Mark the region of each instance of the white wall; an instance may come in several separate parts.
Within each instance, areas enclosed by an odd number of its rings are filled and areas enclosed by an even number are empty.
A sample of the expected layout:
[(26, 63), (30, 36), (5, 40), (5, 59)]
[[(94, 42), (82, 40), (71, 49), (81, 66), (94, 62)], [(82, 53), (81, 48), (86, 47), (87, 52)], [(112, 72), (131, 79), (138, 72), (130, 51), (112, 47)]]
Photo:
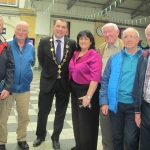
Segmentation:
[(70, 35), (70, 37), (75, 40), (76, 40), (77, 36), (78, 33), (83, 30), (90, 30), (94, 36), (95, 23), (91, 22), (81, 21), (77, 21), (73, 20), (69, 22), (71, 22)]
[(6, 34), (4, 34), (4, 37), (7, 39), (11, 39), (13, 37), (14, 33), (15, 27), (18, 21), (20, 21), (20, 17), (18, 16), (10, 16), (12, 17), (8, 16), (3, 16), (4, 20), (4, 28), (6, 28)]

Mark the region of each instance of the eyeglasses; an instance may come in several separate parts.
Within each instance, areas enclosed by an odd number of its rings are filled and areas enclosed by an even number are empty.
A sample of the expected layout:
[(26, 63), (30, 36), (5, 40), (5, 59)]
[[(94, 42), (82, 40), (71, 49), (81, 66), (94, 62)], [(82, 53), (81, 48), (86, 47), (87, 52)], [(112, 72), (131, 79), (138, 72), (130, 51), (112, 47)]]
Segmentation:
[(19, 32), (27, 33), (28, 31), (29, 30), (18, 28), (15, 29)]
[(139, 36), (133, 35), (129, 35), (131, 36), (126, 35), (126, 36), (121, 37), (125, 39), (131, 38), (129, 39), (134, 39), (138, 37)]

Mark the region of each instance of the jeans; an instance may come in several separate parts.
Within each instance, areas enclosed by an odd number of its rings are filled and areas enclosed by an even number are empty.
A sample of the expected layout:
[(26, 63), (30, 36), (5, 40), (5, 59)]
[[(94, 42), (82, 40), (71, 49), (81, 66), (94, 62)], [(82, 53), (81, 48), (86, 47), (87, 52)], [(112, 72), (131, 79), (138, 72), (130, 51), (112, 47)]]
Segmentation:
[(116, 114), (114, 112), (110, 111), (110, 116), (112, 124), (113, 130), (113, 136), (114, 146), (114, 150), (124, 150), (124, 144), (125, 146), (125, 150), (138, 150), (139, 138), (139, 129), (136, 125), (135, 121), (135, 117), (133, 104), (130, 104), (118, 103), (118, 110)]
[(143, 103), (141, 111), (141, 118), (140, 133), (140, 150), (150, 150), (150, 104), (149, 104), (144, 101), (143, 102)]

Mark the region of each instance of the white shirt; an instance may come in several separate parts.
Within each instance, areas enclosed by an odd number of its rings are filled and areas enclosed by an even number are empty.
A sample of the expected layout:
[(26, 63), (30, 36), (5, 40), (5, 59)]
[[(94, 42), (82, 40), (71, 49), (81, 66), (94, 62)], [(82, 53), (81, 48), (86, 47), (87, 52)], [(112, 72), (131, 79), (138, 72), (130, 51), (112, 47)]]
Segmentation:
[(61, 60), (62, 60), (64, 53), (64, 35), (62, 38), (58, 39), (53, 35), (54, 43), (55, 50), (55, 54), (56, 54), (56, 50), (58, 43), (56, 40), (60, 40), (61, 42)]

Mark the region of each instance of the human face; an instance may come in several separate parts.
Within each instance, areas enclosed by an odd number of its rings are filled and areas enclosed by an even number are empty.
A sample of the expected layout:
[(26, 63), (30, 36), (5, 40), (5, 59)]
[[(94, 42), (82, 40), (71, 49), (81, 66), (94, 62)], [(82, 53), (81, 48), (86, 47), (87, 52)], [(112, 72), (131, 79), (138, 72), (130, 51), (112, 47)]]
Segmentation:
[(28, 28), (29, 28), (27, 24), (23, 22), (22, 22), (18, 23), (18, 25), (16, 26), (15, 33), (15, 37), (18, 39), (16, 40), (21, 40), (25, 41), (25, 40), (29, 33)]
[(87, 37), (87, 36), (83, 36), (79, 38), (79, 44), (81, 48), (81, 52), (83, 49), (83, 51), (88, 50), (91, 44), (90, 38)]
[(109, 26), (105, 26), (103, 29), (103, 35), (106, 42), (107, 43), (110, 45), (113, 45), (116, 41), (118, 37), (119, 33), (119, 30), (115, 30), (113, 25), (107, 25)]
[(59, 39), (66, 35), (67, 31), (67, 23), (65, 21), (57, 20), (54, 26), (53, 27), (54, 35), (55, 35), (57, 39)]
[(146, 37), (149, 47), (150, 45), (150, 25), (149, 25), (146, 31)]
[(2, 33), (3, 27), (3, 20), (0, 16), (0, 33)]
[(130, 28), (131, 29), (128, 29), (124, 31), (122, 39), (125, 47), (126, 47), (127, 51), (130, 51), (132, 54), (132, 50), (134, 53), (137, 48), (138, 43), (140, 39), (137, 34), (137, 33), (134, 29)]

